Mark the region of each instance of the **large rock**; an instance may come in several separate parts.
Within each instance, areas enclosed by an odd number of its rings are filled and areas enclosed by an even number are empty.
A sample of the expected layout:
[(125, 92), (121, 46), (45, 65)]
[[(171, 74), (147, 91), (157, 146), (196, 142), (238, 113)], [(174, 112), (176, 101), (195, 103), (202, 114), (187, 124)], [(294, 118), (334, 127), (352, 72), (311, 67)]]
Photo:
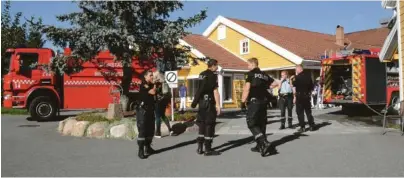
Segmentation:
[(63, 131), (62, 134), (65, 135), (70, 135), (77, 121), (74, 119), (68, 119), (64, 125)]
[(92, 124), (88, 127), (86, 136), (92, 138), (104, 138), (105, 136), (105, 131), (107, 127), (107, 122), (97, 122)]
[(127, 125), (128, 124), (121, 124), (119, 125), (118, 125), (111, 127), (110, 132), (110, 136), (113, 138), (124, 138), (128, 135), (129, 129)]
[(65, 124), (68, 119), (64, 119), (66, 120), (63, 120), (59, 122), (57, 131), (60, 133), (63, 133), (63, 129)]
[(109, 103), (108, 110), (106, 118), (110, 120), (118, 118), (123, 118), (124, 114), (123, 113), (123, 109), (122, 104), (117, 104), (111, 103), (110, 105)]
[(72, 136), (81, 137), (83, 137), (85, 133), (85, 131), (88, 125), (89, 125), (89, 121), (79, 121), (75, 123), (71, 133)]

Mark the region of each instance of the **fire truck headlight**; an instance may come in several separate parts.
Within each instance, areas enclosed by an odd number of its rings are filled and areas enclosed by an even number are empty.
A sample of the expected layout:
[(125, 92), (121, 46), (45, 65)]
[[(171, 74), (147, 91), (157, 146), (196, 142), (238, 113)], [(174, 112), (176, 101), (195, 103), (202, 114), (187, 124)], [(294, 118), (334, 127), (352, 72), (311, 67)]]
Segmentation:
[(11, 99), (11, 95), (9, 94), (8, 94), (4, 96), (4, 100), (8, 100)]

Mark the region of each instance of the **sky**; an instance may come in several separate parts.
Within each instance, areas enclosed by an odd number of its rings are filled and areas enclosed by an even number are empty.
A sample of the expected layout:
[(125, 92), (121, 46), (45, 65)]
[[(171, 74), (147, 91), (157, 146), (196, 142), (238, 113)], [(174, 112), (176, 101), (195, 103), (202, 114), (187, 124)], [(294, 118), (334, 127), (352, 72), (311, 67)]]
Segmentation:
[[(330, 34), (335, 34), (336, 25), (342, 25), (346, 33), (374, 28), (380, 27), (380, 19), (389, 19), (393, 14), (392, 10), (382, 8), (381, 1), (359, 1), (355, 2), (351, 1), (344, 1), (332, 2), (328, 1), (298, 2), (291, 2), (257, 1), (253, 2), (247, 1), (221, 1), (217, 2), (209, 1), (185, 1), (183, 9), (173, 13), (171, 18), (184, 17), (189, 17), (203, 9), (207, 8), (207, 13), (208, 17), (198, 25), (188, 30), (196, 34), (202, 34), (214, 20), (218, 15), (240, 19), (247, 20), (288, 27), (301, 29)], [(77, 5), (69, 1), (11, 1), (11, 13), (22, 12), (24, 16), (28, 18), (32, 15), (38, 17), (42, 17), (44, 24), (66, 27), (67, 24), (56, 21), (56, 15), (78, 11)], [(45, 47), (54, 48), (51, 41), (47, 41)], [(1, 2), (3, 10), (4, 1)]]

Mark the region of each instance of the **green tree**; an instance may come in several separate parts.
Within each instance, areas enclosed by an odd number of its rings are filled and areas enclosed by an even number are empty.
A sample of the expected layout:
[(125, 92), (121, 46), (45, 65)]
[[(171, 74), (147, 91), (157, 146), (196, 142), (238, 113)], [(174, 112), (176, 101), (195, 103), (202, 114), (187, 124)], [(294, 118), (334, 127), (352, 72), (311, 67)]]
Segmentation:
[[(99, 51), (108, 49), (125, 67), (122, 85), (125, 95), (128, 91), (133, 71), (129, 67), (132, 61), (132, 56), (136, 56), (141, 60), (149, 59), (153, 53), (158, 52), (163, 56), (157, 60), (161, 65), (160, 71), (175, 69), (177, 63), (186, 63), (187, 52), (190, 50), (186, 48), (177, 48), (180, 39), (187, 35), (186, 29), (199, 23), (206, 18), (206, 10), (202, 10), (192, 17), (185, 19), (180, 17), (175, 20), (169, 20), (170, 13), (183, 8), (183, 4), (178, 1), (81, 1), (77, 3), (80, 11), (58, 16), (57, 19), (62, 22), (70, 22), (71, 28), (61, 28), (53, 26), (45, 26), (44, 28), (47, 38), (52, 40), (56, 46), (64, 47), (69, 46), (72, 50), (72, 58), (88, 60), (94, 57)], [(55, 62), (61, 65), (56, 67), (52, 70), (60, 70), (62, 73), (68, 71), (65, 66), (66, 57), (61, 57), (55, 59), (63, 62)]]
[(16, 13), (13, 18), (10, 12), (11, 6), (10, 1), (6, 1), (1, 16), (2, 21), (1, 22), (1, 48), (2, 76), (8, 72), (10, 59), (5, 56), (6, 50), (10, 48), (14, 48), (21, 45), (24, 45), (28, 47), (39, 48), (43, 46), (45, 41), (42, 38), (42, 33), (40, 28), (42, 27), (42, 19), (40, 18), (36, 21), (35, 17), (31, 17), (31, 20), (27, 20), (23, 23), (21, 23), (21, 19), (23, 14), (20, 12)]

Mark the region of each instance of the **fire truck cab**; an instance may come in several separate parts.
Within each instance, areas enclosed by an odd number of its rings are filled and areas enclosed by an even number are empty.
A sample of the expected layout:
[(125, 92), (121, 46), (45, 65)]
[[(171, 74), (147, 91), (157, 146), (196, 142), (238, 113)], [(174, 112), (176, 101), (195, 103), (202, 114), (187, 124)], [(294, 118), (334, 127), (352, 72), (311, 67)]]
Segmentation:
[[(56, 56), (52, 49), (44, 48), (17, 48), (15, 49), (8, 49), (6, 55), (10, 60), (10, 64), (9, 73), (4, 76), (3, 89), (4, 87), (4, 107), (9, 108), (16, 108), (27, 109), (32, 117), (39, 120), (46, 120), (54, 117), (59, 110), (84, 109), (103, 109), (107, 108), (109, 103), (119, 100), (120, 93), (112, 92), (120, 88), (123, 76), (123, 68), (122, 63), (118, 61), (114, 61), (114, 57), (107, 51), (100, 52), (95, 58), (81, 64), (81, 71), (69, 74), (58, 74), (45, 69), (52, 62), (52, 58)], [(150, 60), (141, 62), (134, 57), (131, 68), (133, 73), (129, 89), (130, 93), (127, 105), (129, 109), (134, 109), (136, 99), (140, 82), (140, 76), (143, 71), (147, 69), (154, 69), (154, 63)], [(70, 49), (66, 48), (63, 55), (70, 56)], [(65, 65), (71, 65), (68, 59)]]

